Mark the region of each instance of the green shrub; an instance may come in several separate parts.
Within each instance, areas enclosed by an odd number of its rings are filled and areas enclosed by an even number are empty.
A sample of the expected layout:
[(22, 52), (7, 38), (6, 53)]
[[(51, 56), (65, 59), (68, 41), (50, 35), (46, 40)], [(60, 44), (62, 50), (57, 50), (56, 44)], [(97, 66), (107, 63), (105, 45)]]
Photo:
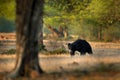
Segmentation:
[(9, 55), (14, 54), (16, 53), (16, 49), (12, 49), (8, 50), (0, 54), (5, 54)]
[(47, 51), (47, 50), (44, 45), (38, 45), (38, 48), (39, 52), (42, 51)]
[(0, 32), (11, 32), (15, 31), (15, 23), (12, 21), (8, 20), (3, 17), (0, 17)]
[(56, 54), (67, 54), (68, 52), (63, 48), (60, 48), (50, 51), (45, 52), (45, 54), (53, 55)]

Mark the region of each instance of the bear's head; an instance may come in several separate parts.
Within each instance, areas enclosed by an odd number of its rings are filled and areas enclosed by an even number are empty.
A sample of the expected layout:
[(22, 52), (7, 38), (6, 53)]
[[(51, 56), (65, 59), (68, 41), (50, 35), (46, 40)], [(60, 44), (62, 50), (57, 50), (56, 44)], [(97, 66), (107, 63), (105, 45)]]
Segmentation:
[(68, 48), (71, 56), (75, 55), (75, 54), (74, 51), (75, 53), (74, 47), (71, 43), (68, 43)]
[(72, 48), (71, 43), (68, 43), (68, 47), (71, 51)]

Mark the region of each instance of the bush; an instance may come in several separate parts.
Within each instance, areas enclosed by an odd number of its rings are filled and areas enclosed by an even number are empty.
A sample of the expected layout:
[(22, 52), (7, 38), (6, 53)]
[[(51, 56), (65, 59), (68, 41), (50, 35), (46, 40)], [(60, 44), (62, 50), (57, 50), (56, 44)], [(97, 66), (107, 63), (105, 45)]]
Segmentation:
[(15, 31), (15, 23), (12, 21), (8, 20), (3, 17), (0, 17), (0, 32), (11, 32)]
[(120, 26), (119, 25), (120, 23), (117, 23), (113, 25), (104, 30), (103, 35), (104, 33), (103, 40), (107, 42), (116, 41), (120, 40)]
[(0, 54), (5, 54), (9, 55), (14, 54), (16, 53), (16, 49), (12, 49), (8, 50)]
[(38, 45), (38, 50), (41, 51), (47, 51), (47, 50), (44, 45)]
[(45, 52), (45, 54), (51, 54), (49, 55), (60, 54), (67, 54), (68, 52), (63, 48), (60, 48), (50, 51)]

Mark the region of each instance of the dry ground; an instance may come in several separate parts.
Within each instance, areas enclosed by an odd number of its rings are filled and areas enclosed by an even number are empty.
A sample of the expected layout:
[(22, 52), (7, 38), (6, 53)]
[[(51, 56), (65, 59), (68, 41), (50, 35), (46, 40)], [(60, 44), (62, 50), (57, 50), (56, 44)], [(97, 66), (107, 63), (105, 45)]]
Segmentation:
[(41, 74), (39, 77), (35, 78), (26, 78), (28, 77), (13, 79), (6, 79), (4, 76), (7, 74), (5, 73), (0, 73), (0, 80), (120, 80), (120, 72), (116, 71), (117, 72), (112, 72), (106, 71), (108, 72), (101, 72), (103, 73), (97, 72), (93, 72), (85, 74), (80, 72), (65, 73), (54, 73), (48, 74), (44, 73), (46, 74)]
[[(93, 50), (94, 54), (92, 55), (81, 56), (77, 54), (75, 55), (77, 56), (71, 57), (71, 56), (67, 54), (59, 55), (47, 55), (41, 54), (39, 55), (40, 59), (40, 64), (42, 68), (45, 72), (46, 73), (42, 74), (38, 77), (33, 79), (29, 78), (23, 78), (11, 79), (14, 80), (120, 80), (120, 49), (115, 49), (109, 48), (111, 49), (105, 48), (104, 49), (98, 48), (94, 48)], [(15, 59), (15, 55), (0, 55), (0, 80), (12, 80), (10, 79), (5, 79), (5, 75), (14, 68)]]
[[(70, 55), (64, 55), (66, 54), (60, 55), (45, 55), (41, 54), (39, 55), (40, 59), (40, 61), (39, 61), (42, 68), (45, 72), (46, 73), (42, 74), (38, 77), (32, 79), (30, 78), (24, 78), (10, 79), (6, 79), (6, 77), (5, 77), (8, 73), (9, 72), (14, 68), (15, 62), (15, 55), (0, 55), (0, 80), (120, 80), (120, 43), (108, 43), (94, 42), (90, 42), (91, 46), (92, 44), (94, 54), (93, 55), (79, 56), (77, 53), (75, 57), (70, 57)], [(50, 41), (48, 47), (47, 45), (48, 49), (51, 45), (53, 46), (52, 49), (57, 47), (56, 43), (62, 44), (63, 44), (67, 43), (65, 41), (61, 42), (60, 42)], [(7, 36), (4, 37), (0, 36), (0, 40), (8, 40), (9, 38), (10, 37), (6, 35), (8, 34), (3, 34)], [(11, 34), (12, 38), (11, 40), (15, 38), (14, 34)], [(45, 44), (48, 44), (48, 41), (44, 40)], [(0, 34), (0, 35), (4, 35), (2, 34)], [(54, 43), (52, 42), (56, 42)]]

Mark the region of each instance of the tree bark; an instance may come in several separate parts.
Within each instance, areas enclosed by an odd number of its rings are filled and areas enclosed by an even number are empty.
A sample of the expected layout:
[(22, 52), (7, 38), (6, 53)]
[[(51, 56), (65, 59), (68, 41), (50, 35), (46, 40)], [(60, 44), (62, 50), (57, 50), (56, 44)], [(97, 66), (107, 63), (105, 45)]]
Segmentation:
[(100, 25), (98, 35), (98, 40), (102, 40), (102, 27)]
[[(24, 76), (28, 76), (30, 77), (34, 75), (35, 76), (39, 75), (40, 73), (44, 73), (43, 72), (39, 65), (38, 50), (38, 41), (39, 35), (38, 37), (38, 32), (41, 31), (40, 33), (42, 33), (43, 22), (42, 18), (43, 20), (43, 8), (44, 0), (16, 0), (16, 30), (17, 28), (16, 32), (17, 36), (15, 37), (17, 37), (16, 44), (16, 48), (17, 58), (15, 67), (13, 71), (9, 76), (15, 78), (13, 77)], [(31, 74), (35, 72), (38, 75), (33, 74)], [(41, 42), (43, 42), (42, 39), (41, 40), (40, 38)]]

